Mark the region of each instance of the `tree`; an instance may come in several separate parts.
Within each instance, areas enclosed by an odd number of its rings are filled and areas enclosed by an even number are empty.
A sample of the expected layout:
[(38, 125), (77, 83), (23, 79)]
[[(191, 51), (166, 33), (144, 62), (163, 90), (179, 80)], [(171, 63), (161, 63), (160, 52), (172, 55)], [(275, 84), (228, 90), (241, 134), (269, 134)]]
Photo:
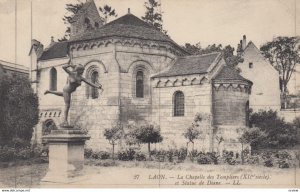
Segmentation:
[(299, 53), (300, 49), (299, 42), (300, 38), (298, 37), (278, 37), (274, 39), (273, 40), (273, 41), (265, 43), (260, 49), (262, 53), (279, 72), (281, 80), (281, 90), (285, 105), (284, 107), (285, 109), (287, 104), (286, 99), (286, 97), (288, 93), (287, 86), (290, 79), (295, 69), (296, 64), (300, 62), (300, 57)]
[(243, 62), (243, 59), (238, 55), (234, 55), (234, 51), (235, 49), (230, 45), (228, 45), (223, 48), (222, 44), (218, 44), (217, 46), (216, 44), (208, 45), (205, 49), (201, 48), (200, 43), (196, 43), (195, 45), (188, 43), (186, 43), (183, 47), (185, 50), (193, 55), (210, 54), (208, 53), (217, 52), (222, 52), (224, 59), (227, 65), (237, 68), (237, 66), (238, 64)]
[(63, 18), (64, 23), (67, 25), (67, 30), (66, 28), (65, 35), (60, 39), (57, 40), (59, 41), (67, 41), (70, 37), (71, 30), (70, 26), (70, 22), (71, 24), (73, 18), (78, 11), (83, 7), (84, 3), (80, 2), (82, 3), (74, 4), (66, 4), (66, 8), (65, 8), (68, 12)]
[(148, 144), (148, 148), (149, 158), (151, 157), (151, 153), (150, 144), (153, 143), (157, 143), (162, 142), (163, 138), (160, 133), (160, 128), (155, 126), (151, 124), (146, 124), (148, 125), (143, 125), (138, 129), (135, 132), (135, 136), (137, 140), (141, 143), (145, 143)]
[[(254, 113), (250, 115), (250, 130), (256, 127), (263, 133), (260, 139), (255, 140), (251, 146), (255, 149), (260, 148), (283, 148), (292, 147), (296, 145), (299, 141), (297, 139), (297, 128), (290, 123), (285, 122), (284, 119), (278, 116), (276, 111), (268, 110), (270, 111), (261, 111)], [(254, 131), (256, 130), (252, 130), (252, 137), (256, 136), (261, 135)]]
[(143, 20), (149, 24), (153, 26), (158, 30), (166, 34), (167, 34), (167, 31), (163, 30), (163, 26), (162, 24), (163, 20), (162, 18), (162, 14), (160, 11), (161, 5), (158, 1), (154, 0), (148, 0), (148, 1), (144, 3), (144, 5), (146, 9), (145, 16), (142, 17)]
[(105, 129), (104, 131), (104, 135), (105, 137), (109, 142), (112, 146), (112, 157), (114, 160), (114, 152), (115, 146), (117, 143), (117, 141), (121, 139), (123, 135), (123, 127), (121, 123), (119, 122), (118, 122), (110, 129)]
[(192, 150), (194, 150), (194, 140), (199, 138), (200, 132), (199, 130), (195, 129), (195, 127), (193, 126), (189, 126), (191, 127), (188, 127), (184, 133), (184, 137), (188, 140), (187, 145), (187, 147), (189, 143), (192, 143), (193, 147), (192, 145)]
[(114, 10), (111, 6), (105, 5), (102, 7), (104, 8), (100, 7), (99, 6), (99, 10), (102, 15), (101, 17), (104, 18), (105, 23), (107, 23), (109, 19), (109, 18), (113, 17), (117, 17), (117, 15), (115, 9)]
[(38, 98), (36, 94), (32, 90), (30, 82), (26, 77), (15, 75), (17, 76), (4, 75), (0, 80), (0, 142), (0, 146), (9, 145), (15, 145), (14, 141), (22, 141), (24, 145), (29, 145), (31, 140), (34, 126), (38, 124), (39, 111), (38, 106), (39, 108)]
[[(59, 38), (58, 41), (67, 41), (70, 37), (71, 30), (70, 25), (71, 21), (72, 23), (73, 18), (83, 6), (85, 4), (81, 2), (77, 4), (66, 4), (66, 9), (68, 12), (63, 18), (64, 23), (67, 25), (67, 29), (66, 29), (64, 37), (63, 36), (60, 40)], [(105, 20), (106, 23), (108, 21), (110, 17), (117, 17), (117, 14), (115, 10), (111, 6), (105, 5), (103, 7), (99, 7), (100, 13), (103, 14), (99, 16)]]

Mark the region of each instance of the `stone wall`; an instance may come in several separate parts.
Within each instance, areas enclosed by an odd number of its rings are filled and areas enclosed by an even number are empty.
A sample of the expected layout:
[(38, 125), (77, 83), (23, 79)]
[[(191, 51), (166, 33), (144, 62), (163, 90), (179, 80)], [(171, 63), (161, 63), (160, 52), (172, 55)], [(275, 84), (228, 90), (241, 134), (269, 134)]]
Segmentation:
[[(153, 110), (152, 121), (160, 125), (161, 129), (161, 133), (164, 138), (163, 142), (160, 146), (163, 148), (174, 148), (185, 147), (187, 142), (183, 135), (186, 129), (191, 126), (197, 113), (204, 114), (210, 117), (211, 113), (211, 87), (210, 83), (201, 84), (195, 85), (181, 86), (177, 87), (176, 86), (164, 87), (153, 87), (153, 98), (152, 103)], [(211, 124), (210, 120), (202, 121), (202, 124), (199, 129), (203, 132), (200, 139), (196, 140), (195, 145), (195, 149), (206, 151), (210, 150), (209, 149), (209, 145)], [(176, 91), (182, 91), (184, 95), (184, 116), (174, 116), (173, 111), (173, 96)]]

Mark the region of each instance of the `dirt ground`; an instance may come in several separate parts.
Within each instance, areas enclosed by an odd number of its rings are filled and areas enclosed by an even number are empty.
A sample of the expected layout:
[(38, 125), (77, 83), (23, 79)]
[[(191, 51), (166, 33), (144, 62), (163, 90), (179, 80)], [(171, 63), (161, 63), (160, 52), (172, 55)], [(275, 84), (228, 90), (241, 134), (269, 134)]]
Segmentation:
[(87, 160), (83, 173), (74, 183), (64, 184), (53, 183), (45, 184), (41, 184), (40, 182), (47, 172), (48, 165), (47, 163), (27, 165), (17, 165), (0, 168), (0, 188), (10, 187), (11, 188), (58, 188), (62, 187), (75, 188), (81, 188), (126, 187), (130, 188), (135, 187), (152, 187), (150, 188), (164, 187), (245, 187), (300, 187), (300, 168), (295, 168), (281, 169), (274, 167), (270, 168), (261, 166), (247, 165), (200, 165), (190, 162), (181, 163), (151, 162), (147, 161), (143, 162), (131, 161), (130, 162), (116, 161), (113, 164), (111, 160)]

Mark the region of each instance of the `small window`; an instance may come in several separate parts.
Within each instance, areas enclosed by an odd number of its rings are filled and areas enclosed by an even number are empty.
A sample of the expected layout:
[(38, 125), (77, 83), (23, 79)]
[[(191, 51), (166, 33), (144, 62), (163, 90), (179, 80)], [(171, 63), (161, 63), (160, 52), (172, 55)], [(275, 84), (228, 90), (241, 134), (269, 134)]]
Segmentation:
[[(92, 72), (91, 77), (91, 81), (93, 84), (97, 84), (98, 83), (99, 75), (97, 71), (93, 71), (95, 72)], [(98, 88), (92, 87), (91, 88), (91, 95), (92, 99), (95, 99), (99, 97), (99, 95)]]
[(184, 96), (183, 92), (179, 91), (177, 91), (176, 93), (175, 91), (174, 97), (174, 101), (173, 105), (175, 106), (173, 106), (174, 110), (174, 116), (184, 116)]
[(136, 97), (139, 98), (144, 98), (144, 75), (143, 71), (138, 71), (136, 75)]
[(253, 63), (251, 61), (249, 64), (249, 68), (253, 68)]
[(54, 68), (53, 67), (50, 71), (50, 85), (49, 89), (52, 91), (57, 91), (57, 70)]

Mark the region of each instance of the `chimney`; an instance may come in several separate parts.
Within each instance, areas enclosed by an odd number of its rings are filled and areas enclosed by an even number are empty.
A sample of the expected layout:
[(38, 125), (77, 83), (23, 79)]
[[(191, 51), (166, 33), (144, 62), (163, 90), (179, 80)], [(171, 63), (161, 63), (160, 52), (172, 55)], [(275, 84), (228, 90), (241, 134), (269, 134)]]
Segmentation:
[(245, 49), (247, 44), (246, 39), (246, 35), (243, 35), (243, 38), (241, 46), (242, 44), (242, 50), (244, 50)]
[(130, 8), (128, 8), (128, 14), (132, 14), (130, 12)]
[(240, 56), (242, 52), (241, 48), (241, 44), (238, 44), (237, 47), (237, 56)]

